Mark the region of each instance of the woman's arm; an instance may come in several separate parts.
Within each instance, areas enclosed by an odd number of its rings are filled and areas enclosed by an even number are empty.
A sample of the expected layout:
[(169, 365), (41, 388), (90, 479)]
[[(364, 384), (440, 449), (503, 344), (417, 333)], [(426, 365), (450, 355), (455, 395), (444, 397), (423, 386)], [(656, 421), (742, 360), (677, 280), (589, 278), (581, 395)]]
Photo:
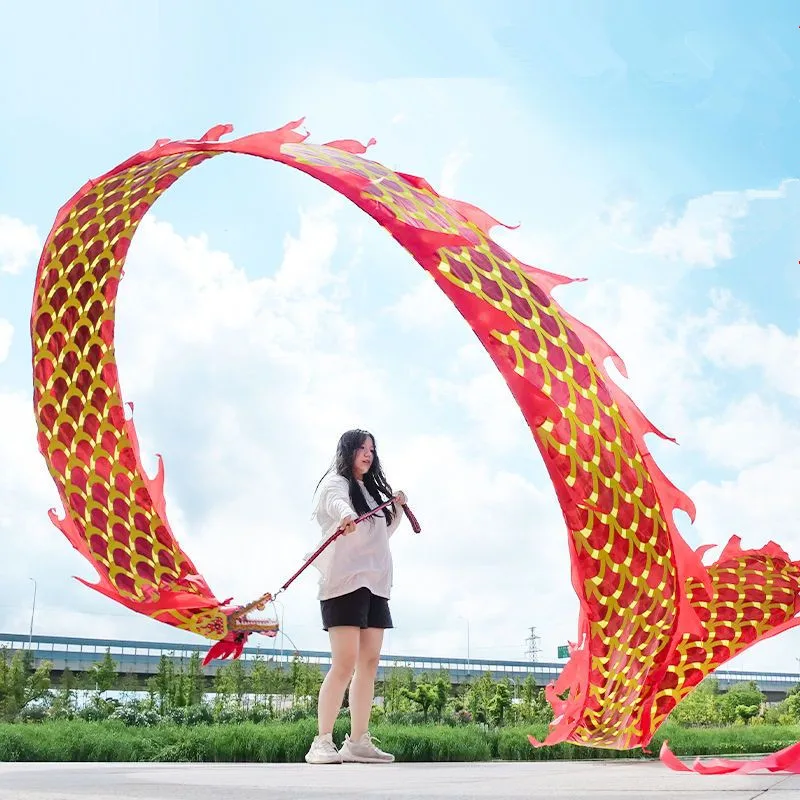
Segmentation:
[(392, 536), (402, 522), (405, 516), (402, 506), (408, 502), (404, 492), (400, 491), (397, 494), (397, 500), (394, 502), (392, 507), (395, 513), (391, 523), (388, 527), (388, 535)]
[(352, 507), (349, 495), (349, 485), (346, 479), (340, 476), (334, 476), (327, 482), (323, 489), (319, 503), (329, 516), (337, 522), (337, 528), (347, 519), (355, 520), (356, 515)]

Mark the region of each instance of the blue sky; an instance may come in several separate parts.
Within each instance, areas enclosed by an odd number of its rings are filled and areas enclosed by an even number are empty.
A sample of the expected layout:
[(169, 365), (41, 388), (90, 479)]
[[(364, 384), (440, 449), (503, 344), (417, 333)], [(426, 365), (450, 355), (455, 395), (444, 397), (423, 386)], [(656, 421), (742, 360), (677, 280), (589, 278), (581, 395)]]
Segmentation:
[[(698, 523), (680, 525), (693, 545), (741, 533), (749, 547), (774, 538), (800, 559), (795, 488), (800, 472), (800, 362), (796, 147), (800, 16), (793, 4), (631, 3), (456, 3), (249, 5), (197, 2), (12, 6), (4, 12), (9, 36), (0, 55), (0, 142), (0, 340), (0, 532), (9, 548), (0, 572), (0, 631), (27, 628), (30, 574), (40, 583), (40, 632), (179, 638), (171, 629), (133, 617), (76, 584), (69, 576), (90, 574), (45, 518), (55, 495), (32, 438), (27, 324), (37, 252), (60, 205), (83, 183), (161, 137), (195, 137), (219, 122), (231, 122), (239, 136), (305, 116), (313, 141), (377, 137), (370, 155), (522, 227), (496, 235), (524, 261), (590, 280), (559, 290), (560, 301), (609, 339), (629, 365), (627, 389), (681, 446), (651, 443), (668, 474), (698, 502)], [(309, 498), (342, 428), (374, 425), (382, 451), (425, 525), (425, 536), (399, 539), (392, 651), (465, 655), (464, 621), (470, 620), (472, 655), (519, 658), (529, 625), (538, 626), (546, 659), (574, 633), (576, 615), (559, 512), (529, 434), (494, 369), (456, 313), (432, 288), (416, 265), (372, 222), (310, 179), (280, 166), (226, 156), (193, 171), (160, 200), (135, 240), (119, 301), (118, 353), (124, 395), (133, 402), (144, 455), (165, 454), (169, 515), (181, 541), (221, 595), (242, 599), (284, 581), (316, 535), (309, 521)], [(323, 647), (311, 574), (285, 595), (288, 634), (302, 647)], [(794, 669), (797, 638), (792, 632), (738, 658), (733, 666)]]

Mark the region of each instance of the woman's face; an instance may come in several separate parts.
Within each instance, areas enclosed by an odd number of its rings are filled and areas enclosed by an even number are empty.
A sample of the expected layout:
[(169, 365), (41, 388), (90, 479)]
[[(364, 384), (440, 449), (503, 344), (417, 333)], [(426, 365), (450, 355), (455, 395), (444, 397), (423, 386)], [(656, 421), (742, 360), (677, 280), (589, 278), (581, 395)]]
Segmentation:
[(357, 479), (362, 479), (364, 475), (368, 472), (372, 465), (374, 458), (374, 443), (371, 437), (367, 437), (360, 447), (356, 451), (354, 455), (353, 472)]

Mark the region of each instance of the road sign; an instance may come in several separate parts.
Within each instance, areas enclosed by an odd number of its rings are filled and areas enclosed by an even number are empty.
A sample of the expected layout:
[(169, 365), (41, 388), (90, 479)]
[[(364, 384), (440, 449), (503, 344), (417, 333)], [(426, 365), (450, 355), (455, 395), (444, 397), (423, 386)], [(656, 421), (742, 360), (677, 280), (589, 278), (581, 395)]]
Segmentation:
[(560, 659), (565, 659), (569, 658), (569, 650), (568, 646), (558, 646), (558, 653), (557, 657)]

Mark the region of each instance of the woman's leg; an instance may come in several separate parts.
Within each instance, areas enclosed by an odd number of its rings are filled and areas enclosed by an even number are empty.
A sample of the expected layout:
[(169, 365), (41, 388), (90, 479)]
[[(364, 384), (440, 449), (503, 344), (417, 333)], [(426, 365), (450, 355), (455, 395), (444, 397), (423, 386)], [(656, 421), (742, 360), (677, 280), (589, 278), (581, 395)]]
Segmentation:
[(318, 723), (320, 735), (332, 733), (334, 723), (341, 708), (346, 688), (352, 677), (357, 660), (359, 648), (359, 635), (361, 631), (358, 627), (344, 626), (336, 626), (329, 629), (332, 663), (320, 689), (318, 703)]
[(368, 731), (374, 696), (374, 686), (384, 634), (384, 630), (380, 628), (367, 628), (360, 631), (355, 671), (350, 688), (349, 701), (351, 720), (351, 739), (357, 740)]

